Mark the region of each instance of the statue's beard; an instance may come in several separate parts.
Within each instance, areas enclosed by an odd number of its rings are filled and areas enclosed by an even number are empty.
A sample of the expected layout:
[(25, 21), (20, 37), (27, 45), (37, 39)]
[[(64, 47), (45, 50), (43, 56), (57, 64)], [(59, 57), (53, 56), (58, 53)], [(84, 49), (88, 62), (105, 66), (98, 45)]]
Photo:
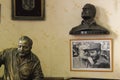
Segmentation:
[(24, 57), (30, 54), (30, 51), (22, 52), (23, 51), (18, 51), (20, 57)]
[(87, 19), (93, 19), (94, 17), (92, 13), (88, 13), (82, 12), (82, 13), (81, 17), (86, 20)]
[(86, 20), (87, 19), (91, 19), (93, 17), (86, 15), (88, 16), (84, 15), (81, 17)]

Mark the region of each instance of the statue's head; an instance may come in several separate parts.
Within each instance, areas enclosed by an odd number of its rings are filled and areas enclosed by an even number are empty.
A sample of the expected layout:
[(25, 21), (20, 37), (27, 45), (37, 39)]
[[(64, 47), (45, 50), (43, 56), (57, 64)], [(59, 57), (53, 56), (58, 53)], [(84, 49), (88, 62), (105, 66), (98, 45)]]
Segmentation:
[(86, 4), (83, 8), (82, 15), (81, 15), (83, 19), (90, 19), (95, 17), (96, 13), (96, 9), (94, 5), (90, 4)]
[(32, 47), (33, 42), (32, 39), (31, 39), (27, 36), (23, 36), (19, 38), (18, 45), (18, 51), (20, 56), (25, 56), (29, 54), (30, 54)]

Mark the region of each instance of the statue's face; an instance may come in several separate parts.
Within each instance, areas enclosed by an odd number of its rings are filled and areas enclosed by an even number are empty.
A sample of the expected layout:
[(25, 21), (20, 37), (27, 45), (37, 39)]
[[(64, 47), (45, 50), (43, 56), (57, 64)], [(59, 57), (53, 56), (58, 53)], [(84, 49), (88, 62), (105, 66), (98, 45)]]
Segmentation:
[(85, 19), (89, 19), (94, 18), (95, 14), (95, 10), (94, 12), (92, 8), (87, 6), (86, 8), (86, 5), (83, 9), (82, 14), (82, 18)]
[(24, 40), (19, 40), (18, 45), (18, 51), (20, 56), (24, 56), (29, 54), (31, 50), (31, 46), (30, 46), (28, 41)]

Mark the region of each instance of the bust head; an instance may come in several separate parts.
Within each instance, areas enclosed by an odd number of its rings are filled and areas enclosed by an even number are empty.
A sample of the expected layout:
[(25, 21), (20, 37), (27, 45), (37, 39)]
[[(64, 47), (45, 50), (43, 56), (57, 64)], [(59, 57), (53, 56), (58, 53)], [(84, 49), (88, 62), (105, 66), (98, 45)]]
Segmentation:
[(94, 5), (90, 4), (86, 4), (83, 8), (82, 15), (81, 15), (83, 19), (91, 19), (95, 17), (96, 13), (96, 9)]

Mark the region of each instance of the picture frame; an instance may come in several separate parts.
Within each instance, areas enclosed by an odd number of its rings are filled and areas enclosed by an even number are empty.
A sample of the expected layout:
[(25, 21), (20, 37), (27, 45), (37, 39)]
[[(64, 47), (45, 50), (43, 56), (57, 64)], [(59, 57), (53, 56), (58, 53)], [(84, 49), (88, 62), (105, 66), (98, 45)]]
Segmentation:
[(106, 38), (102, 39), (70, 39), (70, 71), (83, 71), (98, 72), (113, 72), (113, 39), (109, 38), (110, 39), (105, 39)]
[(45, 0), (12, 0), (12, 20), (45, 20)]

